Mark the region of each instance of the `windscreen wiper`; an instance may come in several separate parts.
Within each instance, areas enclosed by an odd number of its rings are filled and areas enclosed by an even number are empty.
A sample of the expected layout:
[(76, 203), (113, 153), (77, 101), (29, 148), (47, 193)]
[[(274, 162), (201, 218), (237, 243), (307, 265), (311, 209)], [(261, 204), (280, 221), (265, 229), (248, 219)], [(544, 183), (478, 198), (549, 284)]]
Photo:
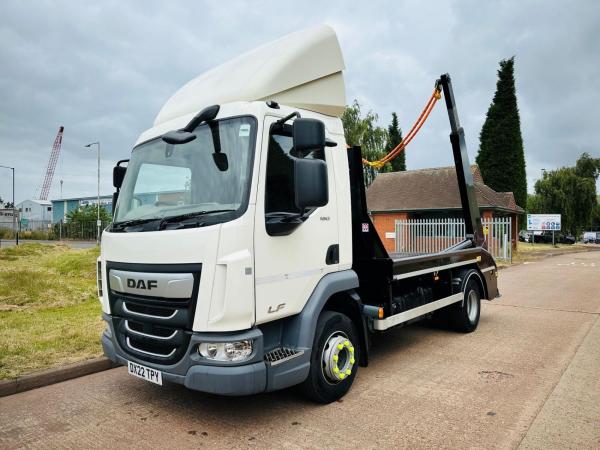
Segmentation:
[(145, 219), (137, 219), (120, 222), (113, 222), (112, 227), (113, 229), (120, 230), (133, 226), (145, 224), (150, 222), (159, 220), (160, 219), (152, 218), (147, 218)]
[[(200, 211), (189, 213), (173, 216), (166, 217), (161, 220), (158, 226), (158, 230), (163, 229), (166, 225), (170, 223), (182, 222), (192, 219), (210, 214), (217, 213), (232, 212), (237, 210), (231, 209), (220, 209), (214, 210)], [(202, 223), (198, 221), (188, 224), (198, 226)]]

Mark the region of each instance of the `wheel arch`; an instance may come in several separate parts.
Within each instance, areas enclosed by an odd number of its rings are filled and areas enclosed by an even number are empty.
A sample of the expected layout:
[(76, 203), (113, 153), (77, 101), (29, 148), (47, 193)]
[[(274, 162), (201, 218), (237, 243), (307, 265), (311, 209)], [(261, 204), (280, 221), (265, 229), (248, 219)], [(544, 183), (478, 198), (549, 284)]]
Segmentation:
[(356, 327), (361, 339), (360, 365), (366, 365), (368, 361), (368, 333), (362, 313), (362, 303), (354, 290), (359, 286), (358, 275), (352, 270), (346, 270), (325, 275), (319, 282), (313, 291), (303, 309), (299, 314), (291, 318), (283, 330), (282, 341), (285, 345), (306, 350), (312, 349), (318, 319), (322, 311), (327, 310), (339, 312), (346, 315), (352, 320)]
[[(480, 290), (481, 298), (488, 298), (487, 287), (485, 279), (481, 273), (477, 268), (470, 268), (463, 271), (459, 275), (461, 279), (460, 291), (464, 293), (468, 282), (472, 279), (476, 280)], [(464, 297), (462, 301), (464, 302)]]
[(347, 316), (354, 324), (359, 336), (360, 342), (359, 365), (364, 367), (368, 365), (369, 339), (369, 335), (364, 316), (362, 312), (362, 302), (356, 292), (354, 290), (347, 292), (342, 292), (335, 294), (327, 300), (322, 311), (331, 311), (338, 312)]

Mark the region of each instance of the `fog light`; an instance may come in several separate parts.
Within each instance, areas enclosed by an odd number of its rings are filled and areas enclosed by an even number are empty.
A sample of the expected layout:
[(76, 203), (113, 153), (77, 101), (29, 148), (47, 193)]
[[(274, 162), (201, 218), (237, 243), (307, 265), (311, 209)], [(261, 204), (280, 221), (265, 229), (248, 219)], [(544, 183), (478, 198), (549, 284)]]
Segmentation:
[(202, 355), (208, 358), (214, 359), (217, 355), (218, 351), (218, 347), (214, 344), (201, 344), (200, 349), (204, 345), (203, 351), (200, 351)]
[(252, 353), (253, 346), (251, 340), (246, 340), (242, 341), (217, 343), (200, 343), (198, 346), (198, 353), (204, 358), (219, 361), (239, 361), (248, 358)]

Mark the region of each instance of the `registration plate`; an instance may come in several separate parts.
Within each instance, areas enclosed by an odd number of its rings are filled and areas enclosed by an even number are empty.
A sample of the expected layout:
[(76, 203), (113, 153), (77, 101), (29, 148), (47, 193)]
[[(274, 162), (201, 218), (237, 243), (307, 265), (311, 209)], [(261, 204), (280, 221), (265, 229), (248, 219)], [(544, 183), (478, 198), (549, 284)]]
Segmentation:
[(162, 385), (162, 375), (160, 371), (151, 368), (129, 361), (128, 362), (128, 373), (137, 377), (156, 384)]

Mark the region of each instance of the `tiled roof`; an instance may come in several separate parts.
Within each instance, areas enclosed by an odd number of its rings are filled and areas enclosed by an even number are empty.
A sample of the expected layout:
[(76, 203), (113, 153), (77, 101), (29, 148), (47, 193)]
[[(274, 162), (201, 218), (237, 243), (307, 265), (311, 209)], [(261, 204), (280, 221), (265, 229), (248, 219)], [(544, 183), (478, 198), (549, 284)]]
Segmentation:
[[(367, 202), (369, 210), (374, 212), (389, 211), (405, 211), (461, 208), (460, 197), (456, 175), (456, 171), (454, 167), (437, 168), (387, 173), (380, 173), (367, 191)], [(478, 165), (471, 166), (478, 203), (480, 207), (523, 213), (524, 211), (521, 207), (517, 206), (512, 192), (497, 192), (484, 184)]]

